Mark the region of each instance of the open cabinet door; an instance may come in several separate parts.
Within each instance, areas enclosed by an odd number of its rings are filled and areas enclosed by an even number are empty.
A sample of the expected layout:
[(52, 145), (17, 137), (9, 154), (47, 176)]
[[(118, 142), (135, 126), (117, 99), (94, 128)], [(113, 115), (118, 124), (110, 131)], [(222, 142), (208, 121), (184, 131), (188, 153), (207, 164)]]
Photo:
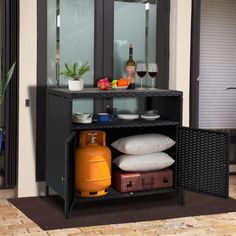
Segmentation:
[(209, 194), (210, 195), (227, 198), (228, 197), (229, 165), (229, 139), (228, 134), (218, 132), (182, 127), (177, 127), (177, 185), (178, 187), (186, 190)]

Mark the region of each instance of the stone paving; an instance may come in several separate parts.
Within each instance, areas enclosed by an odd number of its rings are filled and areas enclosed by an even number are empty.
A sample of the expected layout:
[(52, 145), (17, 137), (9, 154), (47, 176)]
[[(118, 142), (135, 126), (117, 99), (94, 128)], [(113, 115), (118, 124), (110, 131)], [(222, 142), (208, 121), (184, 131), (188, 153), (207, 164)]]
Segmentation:
[[(6, 200), (0, 200), (0, 236), (4, 235), (19, 236), (86, 236), (111, 236), (109, 235), (118, 236), (153, 236), (151, 235), (160, 236), (204, 236), (236, 236), (236, 212), (204, 216), (190, 217), (162, 220), (142, 222), (123, 224), (119, 224), (100, 226), (75, 228), (44, 231), (32, 221), (25, 216), (25, 215)], [(231, 177), (230, 192), (230, 196), (236, 199), (236, 176)]]

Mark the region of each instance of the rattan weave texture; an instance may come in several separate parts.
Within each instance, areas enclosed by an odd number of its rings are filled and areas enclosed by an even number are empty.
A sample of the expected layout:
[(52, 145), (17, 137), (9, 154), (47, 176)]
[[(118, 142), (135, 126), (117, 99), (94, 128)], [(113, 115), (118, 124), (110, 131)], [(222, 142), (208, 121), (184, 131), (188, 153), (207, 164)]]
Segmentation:
[(177, 96), (173, 97), (156, 97), (148, 98), (147, 101), (147, 109), (149, 110), (154, 109), (158, 110), (158, 114), (164, 119), (181, 122), (180, 123), (179, 125), (181, 125), (182, 119), (182, 96)]
[(65, 177), (65, 141), (71, 132), (71, 118), (70, 120), (71, 108), (70, 101), (56, 96), (48, 95), (47, 100), (47, 112), (46, 133), (47, 137), (46, 144), (46, 156), (47, 154), (46, 163), (46, 183), (51, 187), (63, 198), (65, 198), (65, 183), (64, 185)]
[(150, 90), (146, 90), (142, 91), (134, 89), (130, 90), (127, 89), (123, 90), (112, 90), (112, 89), (105, 91), (103, 91), (97, 88), (85, 88), (84, 90), (77, 92), (72, 92), (65, 88), (47, 88), (47, 93), (68, 98), (76, 99), (77, 98), (92, 98), (90, 97), (97, 98), (102, 98), (123, 97), (155, 97), (166, 96), (164, 97), (171, 96), (182, 96), (182, 92), (178, 91), (170, 90), (166, 90), (158, 89), (154, 91)]
[(94, 123), (96, 122), (89, 124), (81, 124), (73, 123), (73, 130), (79, 130), (94, 129), (98, 129), (117, 128), (124, 128), (145, 127), (168, 126), (174, 126), (179, 125), (179, 122), (175, 121), (168, 120), (164, 120), (146, 121), (142, 119), (141, 119), (130, 121), (123, 120), (119, 119), (112, 122), (101, 124), (103, 123)]
[(177, 150), (177, 174), (178, 178), (177, 181), (179, 187), (189, 190), (206, 193), (216, 196), (223, 197), (228, 197), (228, 147), (228, 135), (224, 133), (220, 133), (211, 131), (183, 128), (185, 127), (178, 127)]

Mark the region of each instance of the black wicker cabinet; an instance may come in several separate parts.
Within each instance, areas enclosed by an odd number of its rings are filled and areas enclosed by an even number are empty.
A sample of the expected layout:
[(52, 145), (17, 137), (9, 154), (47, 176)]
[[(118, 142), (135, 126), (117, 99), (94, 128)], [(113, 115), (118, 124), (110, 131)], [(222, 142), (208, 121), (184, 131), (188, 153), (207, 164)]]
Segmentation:
[[(111, 199), (172, 192), (176, 192), (180, 203), (184, 204), (183, 194), (183, 190), (189, 190), (209, 194), (215, 196), (226, 198), (228, 197), (228, 173), (229, 165), (228, 161), (229, 151), (229, 139), (228, 134), (219, 132), (182, 127), (182, 92), (169, 90), (142, 91), (136, 90), (126, 90), (118, 91), (112, 90), (106, 91), (102, 91), (95, 88), (85, 89), (80, 92), (71, 92), (67, 89), (48, 88), (47, 94), (46, 135), (46, 185), (48, 194), (48, 187), (52, 188), (57, 194), (63, 198), (65, 203), (64, 207), (66, 219), (75, 202), (79, 202)], [(159, 133), (163, 133), (176, 140), (176, 145), (167, 151), (175, 159), (175, 163), (172, 167), (174, 171), (174, 188), (168, 188), (142, 192), (121, 194), (110, 188), (106, 196), (98, 198), (80, 198), (76, 195), (74, 187), (74, 154), (77, 144), (80, 131), (89, 129), (100, 129), (106, 131), (107, 135), (107, 145), (109, 146), (115, 140), (121, 137), (137, 134), (154, 132)], [(135, 97), (142, 100), (144, 105), (143, 110), (150, 109), (155, 109), (159, 111), (160, 119), (153, 121), (140, 120), (129, 121), (116, 119), (108, 124), (76, 124), (72, 123), (72, 103), (74, 99), (86, 98), (90, 98), (103, 100), (108, 99), (118, 98), (121, 97)], [(117, 157), (120, 153), (112, 148), (112, 157)]]

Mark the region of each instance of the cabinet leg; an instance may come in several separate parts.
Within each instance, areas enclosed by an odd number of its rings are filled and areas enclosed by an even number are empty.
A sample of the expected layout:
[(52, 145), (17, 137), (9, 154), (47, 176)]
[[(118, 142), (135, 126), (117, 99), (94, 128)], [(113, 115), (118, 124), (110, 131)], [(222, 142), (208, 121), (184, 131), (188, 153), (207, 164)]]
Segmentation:
[(70, 215), (71, 212), (76, 200), (75, 196), (70, 202), (65, 200), (64, 212), (65, 218), (66, 219), (68, 219)]
[(46, 183), (45, 190), (45, 195), (48, 196), (49, 196), (49, 187)]
[(65, 219), (68, 219), (69, 213), (69, 206), (67, 205), (69, 205), (67, 200), (65, 200), (64, 207), (64, 211)]
[(178, 194), (178, 202), (181, 206), (185, 206), (185, 198), (183, 189), (179, 189)]

